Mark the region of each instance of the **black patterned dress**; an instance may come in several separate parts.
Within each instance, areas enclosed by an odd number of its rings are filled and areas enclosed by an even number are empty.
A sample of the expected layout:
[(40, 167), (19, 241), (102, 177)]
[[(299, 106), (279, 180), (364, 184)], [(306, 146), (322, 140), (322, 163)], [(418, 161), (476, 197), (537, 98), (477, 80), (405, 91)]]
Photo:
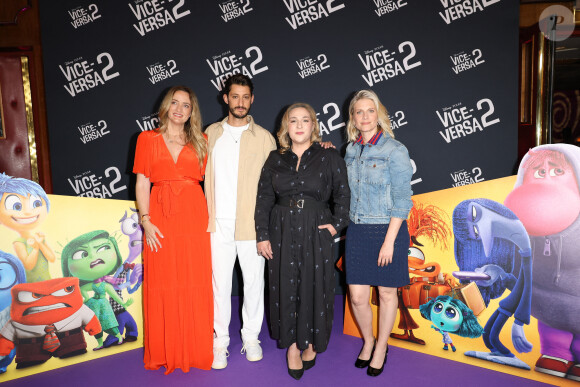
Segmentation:
[[(255, 219), (258, 242), (270, 240), (274, 258), (268, 261), (269, 279), (270, 319), (272, 336), (279, 341), (280, 347), (285, 348), (296, 342), (299, 349), (304, 350), (312, 343), (316, 352), (322, 352), (326, 349), (332, 328), (333, 317), (335, 275), (334, 258), (332, 254), (333, 237), (327, 229), (318, 229), (319, 225), (332, 224), (339, 233), (348, 223), (350, 194), (345, 163), (336, 150), (321, 148), (319, 144), (314, 144), (303, 153), (298, 172), (296, 168), (298, 158), (291, 150), (281, 155), (277, 150), (271, 153), (264, 165), (259, 183)], [(301, 199), (329, 203), (327, 208), (313, 209), (290, 207), (276, 203), (279, 198)]]

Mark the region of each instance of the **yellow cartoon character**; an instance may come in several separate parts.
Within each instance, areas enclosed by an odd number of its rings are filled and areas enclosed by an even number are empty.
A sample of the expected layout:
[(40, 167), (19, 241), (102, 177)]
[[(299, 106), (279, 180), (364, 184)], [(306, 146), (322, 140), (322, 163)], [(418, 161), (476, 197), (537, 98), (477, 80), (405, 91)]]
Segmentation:
[(11, 177), (1, 172), (0, 177), (0, 223), (17, 232), (20, 236), (13, 243), (16, 255), (21, 261), (26, 271), (27, 282), (37, 282), (51, 279), (48, 264), (55, 261), (55, 254), (46, 241), (44, 234), (38, 231), (34, 231), (47, 217), (50, 205), (47, 195), (41, 186), (34, 182), (26, 179)]

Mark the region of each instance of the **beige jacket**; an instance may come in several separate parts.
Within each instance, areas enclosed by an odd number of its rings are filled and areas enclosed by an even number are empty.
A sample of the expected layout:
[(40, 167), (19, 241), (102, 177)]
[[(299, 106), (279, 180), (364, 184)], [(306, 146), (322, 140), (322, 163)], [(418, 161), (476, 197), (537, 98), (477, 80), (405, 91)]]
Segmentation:
[[(238, 173), (235, 233), (235, 240), (256, 240), (254, 216), (257, 193), (257, 188), (262, 168), (271, 151), (276, 149), (276, 143), (271, 133), (255, 123), (252, 117), (248, 115), (249, 127), (241, 136)], [(222, 124), (227, 122), (227, 118), (209, 126), (205, 132), (208, 137), (209, 149), (204, 186), (209, 215), (208, 232), (216, 232), (215, 205), (215, 192), (214, 167), (212, 161), (212, 152), (218, 138), (222, 135), (224, 130)]]

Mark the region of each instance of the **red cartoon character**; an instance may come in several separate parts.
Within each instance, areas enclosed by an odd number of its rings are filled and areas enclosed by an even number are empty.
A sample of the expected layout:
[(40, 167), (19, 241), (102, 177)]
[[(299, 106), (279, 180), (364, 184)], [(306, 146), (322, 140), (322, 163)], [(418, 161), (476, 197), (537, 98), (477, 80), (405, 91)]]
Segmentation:
[(16, 358), (17, 368), (22, 368), (42, 363), (53, 357), (65, 358), (85, 353), (87, 345), (84, 338), (83, 329), (91, 335), (95, 335), (101, 331), (101, 326), (93, 311), (83, 304), (83, 299), (80, 291), (78, 278), (58, 278), (35, 283), (27, 283), (14, 286), (12, 290), (11, 318), (0, 331), (0, 355), (7, 355), (16, 345), (17, 349)]

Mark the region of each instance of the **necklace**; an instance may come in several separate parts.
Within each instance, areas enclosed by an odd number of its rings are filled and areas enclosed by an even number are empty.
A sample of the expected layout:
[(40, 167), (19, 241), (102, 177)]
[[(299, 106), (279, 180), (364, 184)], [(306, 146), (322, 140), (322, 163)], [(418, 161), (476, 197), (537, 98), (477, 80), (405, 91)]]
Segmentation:
[(183, 138), (182, 134), (181, 134), (175, 137), (179, 137), (179, 142), (176, 138), (175, 140), (169, 137), (169, 134), (166, 134), (166, 138), (168, 143), (173, 144), (171, 143), (175, 143), (181, 146), (184, 146), (185, 144), (185, 140), (184, 142)]
[(240, 134), (240, 136), (236, 139), (232, 133), (230, 129), (226, 129), (226, 130), (230, 135), (235, 143), (237, 144), (241, 138), (242, 134)]

